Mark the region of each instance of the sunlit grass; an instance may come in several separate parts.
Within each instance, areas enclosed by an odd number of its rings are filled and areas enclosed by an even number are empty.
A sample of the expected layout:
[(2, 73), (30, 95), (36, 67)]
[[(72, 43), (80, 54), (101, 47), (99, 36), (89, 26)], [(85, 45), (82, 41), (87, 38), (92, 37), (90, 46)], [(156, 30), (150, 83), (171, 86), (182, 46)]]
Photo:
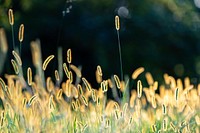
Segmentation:
[[(177, 79), (164, 73), (164, 80), (162, 84), (154, 81), (153, 76), (142, 67), (133, 71), (131, 78), (125, 76), (125, 80), (119, 79), (118, 75), (113, 75), (108, 79), (104, 79), (103, 72), (100, 65), (97, 66), (96, 73), (96, 80), (98, 84), (99, 88), (94, 88), (92, 84), (82, 74), (80, 68), (73, 64), (71, 48), (67, 52), (67, 62), (63, 62), (62, 58), (62, 50), (58, 49), (58, 69), (55, 69), (55, 74), (50, 77), (45, 77), (45, 72), (51, 65), (52, 59), (56, 60), (52, 54), (43, 62), (39, 40), (31, 42), (32, 60), (36, 73), (32, 74), (32, 68), (28, 66), (26, 78), (23, 73), (23, 59), (22, 61), (20, 55), (15, 48), (12, 52), (14, 57), (11, 61), (13, 66), (14, 74), (10, 75), (4, 73), (0, 80), (0, 96), (1, 100), (0, 117), (0, 130), (3, 132), (67, 132), (71, 133), (76, 132), (104, 133), (115, 132), (170, 132), (199, 132), (200, 124), (200, 84), (196, 86), (190, 83), (190, 80), (187, 76), (184, 81)], [(108, 91), (112, 91), (113, 99), (109, 99), (107, 96)], [(145, 73), (146, 81), (142, 81), (139, 76)], [(135, 83), (134, 89), (130, 88), (130, 81)], [(1, 49), (7, 46), (0, 44)], [(149, 84), (144, 86), (143, 82), (147, 82)], [(122, 99), (117, 95), (122, 93)]]

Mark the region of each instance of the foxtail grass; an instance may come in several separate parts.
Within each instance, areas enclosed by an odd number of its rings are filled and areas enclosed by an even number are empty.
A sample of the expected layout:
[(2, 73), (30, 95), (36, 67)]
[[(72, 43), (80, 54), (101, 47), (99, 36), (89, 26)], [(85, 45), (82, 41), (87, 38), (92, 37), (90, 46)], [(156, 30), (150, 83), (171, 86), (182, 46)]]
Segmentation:
[(119, 16), (115, 16), (115, 27), (117, 32), (118, 46), (119, 54), (120, 66), (121, 78), (122, 82), (124, 78), (122, 77), (124, 77), (123, 72), (123, 66), (122, 57), (121, 52), (122, 54), (121, 49), (120, 38), (119, 33), (120, 27), (120, 23)]
[[(183, 80), (175, 78), (167, 74), (163, 75), (163, 82), (154, 81), (152, 73), (146, 72), (144, 68), (140, 67), (133, 72), (130, 78), (128, 75), (123, 78), (123, 70), (120, 78), (116, 75), (112, 75), (111, 78), (105, 79), (101, 68), (98, 64), (95, 73), (98, 86), (93, 86), (89, 80), (83, 75), (80, 68), (73, 64), (72, 58), (72, 51), (68, 48), (66, 63), (62, 60), (62, 50), (60, 47), (57, 55), (51, 55), (42, 63), (42, 56), (39, 41), (32, 41), (31, 46), (32, 57), (35, 73), (32, 73), (32, 68), (28, 66), (26, 77), (23, 73), (23, 66), (21, 57), (16, 50), (12, 50), (13, 58), (11, 61), (15, 72), (12, 74), (4, 74), (0, 78), (0, 99), (1, 103), (0, 112), (0, 132), (70, 132), (74, 133), (83, 132), (87, 133), (116, 132), (168, 132), (199, 132), (200, 120), (200, 84), (194, 85), (190, 82), (191, 78), (187, 77)], [(57, 56), (58, 66), (54, 71), (54, 75), (45, 78), (44, 72), (50, 65), (50, 61)], [(9, 21), (12, 26), (14, 23), (14, 18), (12, 18), (12, 9), (9, 12)], [(116, 30), (119, 32), (120, 26), (119, 21), (119, 17), (116, 17)], [(145, 75), (146, 81), (140, 80), (140, 75)], [(117, 92), (121, 92), (124, 97), (119, 97)], [(120, 58), (121, 67), (122, 71), (122, 60)], [(135, 84), (130, 86), (132, 80)], [(111, 98), (108, 96), (108, 92), (112, 92), (110, 94)], [(119, 33), (118, 34), (118, 43), (119, 41)], [(22, 37), (19, 38), (23, 41)]]
[(12, 36), (13, 46), (13, 51), (15, 49), (15, 45), (14, 32), (14, 25), (13, 27), (14, 23), (14, 19), (13, 10), (11, 9), (9, 9), (8, 12), (9, 24), (10, 22), (12, 32)]

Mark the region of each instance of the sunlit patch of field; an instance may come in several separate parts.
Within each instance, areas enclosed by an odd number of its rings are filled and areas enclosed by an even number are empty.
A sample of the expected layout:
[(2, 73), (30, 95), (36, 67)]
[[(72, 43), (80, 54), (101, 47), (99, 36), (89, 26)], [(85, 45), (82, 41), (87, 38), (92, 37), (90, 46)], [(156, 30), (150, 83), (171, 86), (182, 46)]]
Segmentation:
[[(96, 73), (96, 80), (99, 85), (99, 88), (94, 88), (86, 78), (82, 75), (81, 70), (78, 66), (74, 65), (72, 59), (72, 52), (70, 48), (67, 52), (67, 62), (63, 62), (62, 57), (62, 49), (59, 48), (56, 59), (54, 55), (50, 55), (42, 62), (40, 43), (38, 40), (31, 42), (32, 60), (36, 73), (32, 74), (32, 68), (28, 67), (26, 74), (23, 74), (23, 62), (20, 56), (21, 51), (14, 48), (12, 52), (14, 58), (10, 60), (15, 74), (11, 75), (5, 74), (0, 79), (0, 96), (1, 100), (0, 117), (0, 130), (3, 132), (70, 132), (68, 133), (76, 132), (107, 133), (111, 132), (115, 133), (126, 132), (186, 132), (195, 132), (199, 133), (200, 125), (200, 84), (196, 86), (190, 83), (190, 78), (186, 77), (183, 82), (181, 79), (177, 79), (164, 73), (164, 80), (163, 84), (159, 83), (153, 79), (151, 73), (147, 72), (141, 67), (133, 71), (131, 78), (127, 77), (123, 80), (116, 75), (112, 75), (110, 79), (104, 79), (103, 72), (100, 65), (97, 66)], [(0, 31), (0, 51), (1, 57), (5, 57), (7, 50), (6, 38), (2, 28)], [(59, 65), (53, 77), (45, 77), (45, 72), (51, 65), (52, 60), (57, 60)], [(19, 31), (19, 35), (20, 47), (23, 40), (23, 26)], [(11, 27), (14, 24), (11, 11), (9, 10), (10, 18), (9, 16)], [(139, 76), (145, 73), (146, 81), (140, 81)], [(113, 100), (107, 97), (108, 90), (112, 92)], [(130, 81), (137, 83), (134, 90), (130, 85)], [(144, 86), (142, 82), (146, 82), (147, 80), (148, 85)]]

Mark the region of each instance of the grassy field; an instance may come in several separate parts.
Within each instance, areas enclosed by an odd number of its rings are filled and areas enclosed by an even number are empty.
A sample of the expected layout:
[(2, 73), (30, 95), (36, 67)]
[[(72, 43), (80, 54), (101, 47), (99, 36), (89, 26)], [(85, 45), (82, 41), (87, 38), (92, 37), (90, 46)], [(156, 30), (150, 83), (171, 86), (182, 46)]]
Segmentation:
[[(63, 62), (62, 55), (63, 53), (61, 48), (58, 49), (57, 57), (54, 55), (50, 55), (42, 62), (42, 58), (39, 40), (31, 42), (32, 60), (34, 68), (29, 67), (25, 70), (28, 73), (24, 73), (23, 62), (20, 57), (21, 53), (21, 46), (23, 42), (24, 24), (19, 27), (19, 40), (20, 44), (19, 49), (15, 48), (15, 43), (13, 38), (13, 52), (8, 51), (5, 33), (3, 29), (0, 29), (0, 57), (2, 57), (0, 64), (4, 64), (4, 59), (9, 52), (13, 54), (11, 61), (14, 72), (12, 75), (4, 73), (0, 80), (0, 96), (1, 100), (0, 117), (0, 128), (1, 132), (67, 132), (103, 133), (140, 132), (144, 133), (149, 132), (164, 132), (168, 133), (175, 132), (186, 133), (193, 132), (200, 133), (200, 85), (194, 85), (190, 83), (190, 78), (186, 77), (183, 81), (167, 74), (162, 75), (164, 80), (162, 84), (154, 80), (150, 72), (146, 72), (144, 67), (133, 70), (132, 77), (119, 78), (118, 75), (113, 75), (108, 79), (104, 79), (102, 67), (97, 65), (96, 72), (96, 81), (99, 87), (94, 88), (86, 78), (82, 75), (81, 70), (78, 66), (73, 65), (72, 56), (72, 49), (66, 50), (66, 62)], [(45, 72), (51, 65), (52, 60), (57, 61), (58, 65), (57, 69), (52, 77), (46, 77)], [(14, 18), (12, 10), (9, 10), (9, 21), (13, 30)], [(139, 76), (143, 74), (146, 78), (146, 81), (141, 81)], [(112, 92), (112, 99), (108, 98), (108, 92)], [(118, 32), (119, 29), (119, 22), (116, 24)], [(148, 85), (144, 86), (143, 83), (147, 81)], [(3, 65), (0, 65), (0, 70), (2, 69)], [(136, 86), (132, 86), (133, 81)], [(33, 68), (35, 73), (32, 72)], [(121, 69), (122, 72), (122, 64)]]

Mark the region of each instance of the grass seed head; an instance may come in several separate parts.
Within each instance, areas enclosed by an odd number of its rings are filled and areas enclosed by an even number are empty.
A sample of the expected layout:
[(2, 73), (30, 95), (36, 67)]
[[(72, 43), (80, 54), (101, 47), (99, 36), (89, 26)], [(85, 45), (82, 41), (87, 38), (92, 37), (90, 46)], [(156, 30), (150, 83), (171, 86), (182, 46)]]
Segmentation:
[(15, 60), (11, 59), (11, 63), (14, 69), (15, 73), (15, 74), (19, 74), (19, 69), (18, 65)]
[(32, 71), (30, 67), (28, 67), (27, 72), (28, 85), (31, 86), (32, 84)]
[(101, 76), (103, 75), (102, 72), (101, 66), (99, 65), (98, 64), (97, 69), (98, 75)]
[(137, 85), (137, 94), (138, 98), (141, 98), (142, 94), (142, 84), (140, 80), (138, 80)]
[(140, 74), (144, 72), (145, 68), (144, 70), (144, 67), (140, 67), (136, 69), (132, 74), (132, 79), (135, 79), (133, 80), (137, 79), (137, 78)]
[(72, 61), (72, 58), (71, 49), (68, 49), (67, 52), (67, 61), (70, 65)]
[(14, 23), (14, 19), (13, 10), (11, 9), (9, 9), (8, 14), (10, 26), (11, 24), (13, 27)]
[(120, 23), (119, 16), (115, 16), (115, 27), (118, 32), (120, 28)]
[(24, 38), (24, 24), (21, 24), (19, 29), (18, 38), (20, 42), (22, 42)]
[(116, 75), (114, 75), (114, 79), (117, 87), (119, 90), (121, 88), (120, 83), (119, 77)]
[(16, 53), (13, 49), (12, 53), (18, 64), (18, 65), (22, 66), (22, 61), (20, 57), (17, 52)]
[(54, 57), (54, 55), (51, 55), (47, 57), (43, 63), (42, 68), (44, 71), (46, 70), (47, 66), (49, 63)]
[(83, 77), (82, 80), (85, 86), (88, 91), (91, 91), (91, 86), (87, 80)]
[(147, 81), (149, 85), (153, 85), (154, 81), (154, 80), (150, 72), (147, 72), (145, 75)]
[(37, 95), (33, 95), (28, 102), (29, 107), (30, 106), (34, 103), (37, 98)]
[(155, 124), (151, 126), (153, 132), (156, 132), (157, 130), (156, 125)]
[(55, 78), (58, 82), (60, 79), (60, 78), (58, 70), (55, 70)]
[(72, 64), (70, 64), (70, 68), (75, 72), (77, 77), (81, 78), (82, 77), (81, 70), (79, 68)]

